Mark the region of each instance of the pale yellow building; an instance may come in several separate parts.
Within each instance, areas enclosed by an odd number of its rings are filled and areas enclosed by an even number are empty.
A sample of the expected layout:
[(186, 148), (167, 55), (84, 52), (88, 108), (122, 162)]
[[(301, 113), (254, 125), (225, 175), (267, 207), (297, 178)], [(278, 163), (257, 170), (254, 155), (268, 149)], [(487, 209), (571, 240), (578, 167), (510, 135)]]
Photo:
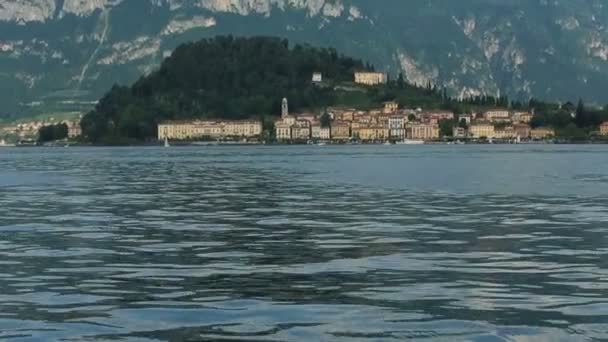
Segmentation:
[(292, 138), (292, 124), (283, 121), (279, 121), (275, 123), (275, 135), (277, 140), (282, 141), (287, 140), (291, 140)]
[(197, 128), (193, 121), (169, 121), (158, 124), (158, 139), (161, 140), (167, 139), (176, 140), (184, 140), (189, 139), (197, 135)]
[(387, 82), (387, 74), (379, 72), (355, 72), (354, 77), (355, 75), (355, 83), (367, 85), (371, 86), (375, 85), (386, 84)]
[(252, 120), (234, 121), (207, 121), (197, 120), (187, 121), (169, 121), (158, 124), (158, 139), (163, 140), (166, 138), (170, 140), (188, 140), (204, 138), (220, 139), (227, 137), (254, 138), (260, 136), (262, 132), (262, 122)]
[(608, 135), (608, 122), (603, 122), (600, 126), (600, 134), (603, 135)]
[(494, 138), (499, 139), (512, 139), (517, 137), (518, 135), (515, 129), (511, 126), (508, 126), (501, 129), (495, 129)]
[(330, 140), (331, 138), (331, 128), (329, 127), (324, 127), (320, 129), (320, 139), (323, 140)]
[(331, 138), (332, 140), (341, 141), (345, 141), (349, 139), (351, 135), (351, 130), (350, 125), (346, 122), (334, 122), (333, 124), (332, 122), (331, 133)]
[(495, 136), (495, 129), (494, 125), (490, 124), (480, 123), (476, 123), (478, 124), (474, 124), (469, 127), (469, 135), (474, 138), (479, 138), (483, 137), (490, 138), (494, 138)]
[(357, 135), (360, 140), (365, 141), (379, 141), (388, 140), (390, 136), (390, 131), (387, 127), (379, 126), (364, 126), (366, 127), (361, 127), (357, 129)]
[(406, 127), (406, 134), (408, 139), (423, 140), (433, 140), (439, 138), (439, 127), (433, 124), (413, 123), (409, 123)]
[(531, 127), (527, 124), (515, 124), (514, 127), (515, 130), (518, 137), (519, 136), (520, 138), (524, 138), (526, 139), (530, 137), (531, 129)]
[(532, 139), (544, 139), (555, 136), (555, 132), (552, 128), (540, 127), (539, 128), (533, 129), (531, 131), (530, 135)]
[(507, 110), (491, 110), (493, 111), (489, 111), (485, 112), (484, 117), (487, 120), (491, 122), (506, 122), (511, 120), (511, 115), (509, 111)]
[(250, 120), (244, 120), (240, 121), (227, 121), (223, 123), (223, 135), (229, 137), (239, 137), (246, 138), (259, 137), (262, 133), (262, 124), (260, 121)]
[(295, 140), (307, 140), (311, 138), (311, 125), (309, 121), (305, 120), (296, 120), (296, 122), (291, 128), (292, 139)]

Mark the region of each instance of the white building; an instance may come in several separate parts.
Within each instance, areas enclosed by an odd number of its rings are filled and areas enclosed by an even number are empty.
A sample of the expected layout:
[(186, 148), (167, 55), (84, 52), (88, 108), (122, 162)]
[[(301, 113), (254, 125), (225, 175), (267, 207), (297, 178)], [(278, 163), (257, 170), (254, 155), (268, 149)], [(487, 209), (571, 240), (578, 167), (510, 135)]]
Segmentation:
[(312, 82), (315, 83), (319, 83), (323, 81), (323, 78), (322, 73), (318, 72), (314, 72), (312, 78)]
[(331, 128), (329, 127), (325, 127), (320, 129), (320, 139), (323, 140), (330, 140), (331, 138)]
[(405, 139), (406, 135), (406, 131), (405, 126), (407, 122), (407, 118), (403, 116), (393, 116), (388, 119), (388, 123), (390, 132), (389, 134), (391, 138)]

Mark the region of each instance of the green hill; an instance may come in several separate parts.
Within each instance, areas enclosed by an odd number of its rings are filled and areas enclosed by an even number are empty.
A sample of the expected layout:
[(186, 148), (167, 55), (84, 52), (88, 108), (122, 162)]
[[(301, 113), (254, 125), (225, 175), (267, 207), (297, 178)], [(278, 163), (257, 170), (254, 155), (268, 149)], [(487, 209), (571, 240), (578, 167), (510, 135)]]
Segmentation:
[[(354, 71), (372, 68), (361, 61), (339, 55), (334, 49), (320, 49), (298, 45), (291, 48), (286, 40), (266, 37), (244, 38), (235, 38), (228, 36), (204, 40), (179, 46), (162, 64), (158, 70), (139, 80), (130, 87), (114, 86), (82, 120), (83, 133), (87, 139), (96, 142), (121, 138), (128, 138), (142, 140), (156, 136), (156, 126), (159, 121), (173, 119), (206, 118), (240, 119), (273, 115), (280, 112), (280, 102), (283, 97), (289, 98), (292, 110), (314, 109), (343, 103), (348, 91), (334, 89), (333, 85), (352, 81)], [(349, 97), (356, 103), (370, 103), (366, 91)], [(311, 80), (314, 71), (322, 72), (325, 79), (324, 85), (314, 85)]]

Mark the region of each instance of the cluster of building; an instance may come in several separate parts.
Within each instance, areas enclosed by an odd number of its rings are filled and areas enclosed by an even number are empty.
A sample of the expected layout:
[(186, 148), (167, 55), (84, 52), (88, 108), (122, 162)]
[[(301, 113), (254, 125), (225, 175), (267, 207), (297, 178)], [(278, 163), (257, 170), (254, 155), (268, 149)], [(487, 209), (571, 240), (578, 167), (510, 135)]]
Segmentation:
[(453, 113), (443, 112), (424, 112), (413, 110), (400, 110), (398, 103), (393, 101), (385, 103), (383, 108), (369, 111), (362, 111), (346, 108), (328, 108), (326, 114), (332, 124), (323, 123), (319, 115), (309, 114), (303, 114), (293, 115), (289, 113), (288, 100), (283, 98), (281, 118), (275, 122), (275, 134), (277, 141), (314, 140), (337, 141), (358, 140), (367, 142), (410, 139), (423, 140), (433, 140), (439, 138), (439, 131), (438, 122), (444, 119), (454, 119)]
[(80, 117), (76, 120), (57, 120), (52, 117), (46, 120), (39, 120), (14, 124), (0, 127), (0, 136), (14, 136), (21, 140), (29, 139), (33, 139), (37, 137), (39, 130), (43, 127), (60, 124), (65, 124), (68, 128), (68, 138), (74, 138), (80, 136), (82, 132), (80, 124)]
[(201, 120), (192, 120), (188, 121), (169, 121), (163, 122), (158, 125), (158, 140), (168, 139), (173, 140), (190, 140), (213, 139), (213, 140), (230, 138), (249, 139), (259, 138), (262, 134), (263, 129), (261, 121), (251, 120), (225, 120), (221, 121)]
[(532, 118), (532, 114), (527, 112), (514, 112), (499, 109), (477, 114), (464, 114), (456, 116), (454, 113), (446, 111), (424, 111), (420, 109), (400, 109), (398, 103), (394, 101), (384, 103), (384, 107), (376, 110), (364, 111), (346, 108), (328, 108), (326, 113), (331, 120), (331, 124), (324, 127), (320, 116), (312, 114), (304, 114), (294, 115), (290, 114), (287, 99), (283, 99), (282, 112), (281, 118), (275, 122), (275, 134), (278, 141), (327, 140), (337, 141), (356, 140), (367, 142), (410, 140), (423, 140), (428, 141), (440, 139), (440, 131), (439, 124), (446, 120), (453, 122), (453, 134), (454, 138), (493, 139), (543, 139), (554, 135), (553, 129), (547, 128), (532, 129), (529, 124)]
[[(494, 139), (545, 139), (555, 135), (554, 129), (544, 127), (533, 129), (530, 125), (533, 115), (531, 112), (514, 112), (504, 109), (488, 110), (484, 113), (464, 114), (458, 116), (457, 124), (452, 134), (456, 138), (472, 138), (477, 139), (481, 138)], [(459, 123), (464, 122), (464, 125)]]

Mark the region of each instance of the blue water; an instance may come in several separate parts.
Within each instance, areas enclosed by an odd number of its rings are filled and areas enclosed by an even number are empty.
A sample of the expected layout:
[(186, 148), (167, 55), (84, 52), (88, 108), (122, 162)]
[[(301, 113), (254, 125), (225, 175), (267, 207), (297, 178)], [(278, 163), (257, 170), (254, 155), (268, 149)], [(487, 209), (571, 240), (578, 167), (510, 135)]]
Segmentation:
[(0, 149), (0, 339), (20, 341), (73, 340), (182, 341), (186, 340), (341, 341), (384, 341), (409, 339), (431, 341), (559, 341), (608, 340), (608, 146), (459, 146), (342, 146), (147, 148), (42, 148)]

